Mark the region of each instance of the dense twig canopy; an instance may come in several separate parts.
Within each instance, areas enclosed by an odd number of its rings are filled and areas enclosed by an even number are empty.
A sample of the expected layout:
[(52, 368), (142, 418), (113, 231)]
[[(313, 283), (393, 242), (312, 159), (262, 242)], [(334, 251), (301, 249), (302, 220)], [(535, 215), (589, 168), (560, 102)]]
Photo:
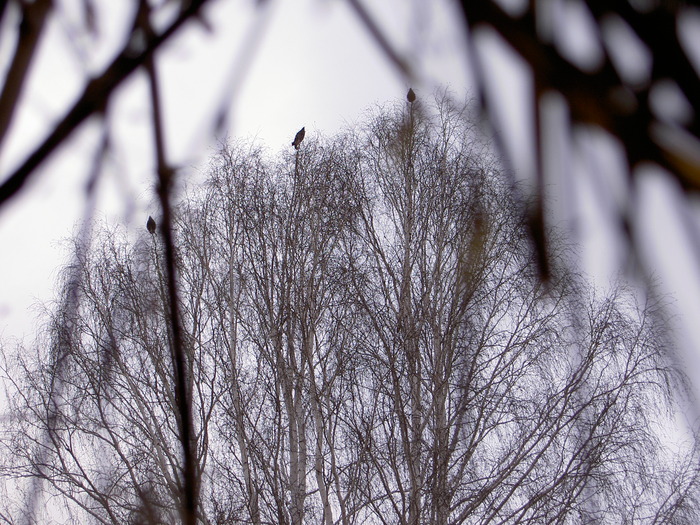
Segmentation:
[[(173, 241), (187, 393), (191, 399), (192, 441), (198, 520), (203, 523), (556, 523), (648, 523), (697, 519), (697, 457), (692, 445), (667, 450), (657, 426), (668, 419), (680, 375), (665, 360), (655, 304), (639, 305), (624, 288), (599, 297), (562, 265), (542, 287), (511, 186), (461, 108), (442, 98), (434, 109), (404, 103), (373, 116), (363, 128), (330, 139), (314, 138), (301, 150), (271, 160), (250, 144), (224, 145), (211, 162), (204, 186), (192, 188), (175, 208)], [(46, 338), (6, 358), (3, 370), (12, 387), (12, 411), (20, 425), (4, 445), (13, 453), (4, 474), (15, 481), (39, 475), (53, 499), (79, 520), (90, 518), (101, 523), (160, 523), (180, 520), (186, 483), (181, 445), (181, 406), (172, 359), (172, 314), (162, 246), (143, 233), (135, 243), (119, 230), (97, 229), (94, 248), (82, 252), (76, 240), (76, 265), (66, 269), (63, 291), (76, 290), (81, 301), (71, 310), (60, 304), (48, 312)]]

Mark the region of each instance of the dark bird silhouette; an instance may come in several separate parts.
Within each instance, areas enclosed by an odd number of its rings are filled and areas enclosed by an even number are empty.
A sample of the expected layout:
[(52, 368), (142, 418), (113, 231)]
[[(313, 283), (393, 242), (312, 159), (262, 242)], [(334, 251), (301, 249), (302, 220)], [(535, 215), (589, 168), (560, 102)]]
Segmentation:
[(151, 234), (155, 234), (156, 228), (156, 223), (154, 219), (150, 216), (149, 215), (146, 225), (149, 233)]
[(409, 103), (413, 103), (416, 99), (416, 95), (412, 88), (409, 88), (407, 95), (407, 99)]
[(293, 147), (297, 150), (299, 149), (300, 145), (304, 138), (305, 134), (305, 127), (302, 127), (297, 133), (292, 144)]

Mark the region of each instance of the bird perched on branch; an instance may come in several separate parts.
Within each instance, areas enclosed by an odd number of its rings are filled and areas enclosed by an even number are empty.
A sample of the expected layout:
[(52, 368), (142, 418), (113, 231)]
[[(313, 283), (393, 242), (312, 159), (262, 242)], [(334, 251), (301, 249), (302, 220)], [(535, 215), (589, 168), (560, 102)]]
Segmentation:
[(300, 145), (304, 138), (305, 134), (305, 127), (302, 127), (297, 133), (292, 144), (293, 147), (297, 150), (299, 149)]
[(150, 216), (149, 216), (146, 224), (148, 232), (151, 234), (155, 234), (156, 228), (156, 223), (154, 219)]
[(416, 98), (416, 95), (412, 88), (409, 88), (407, 95), (407, 99), (409, 103), (411, 103), (415, 102)]

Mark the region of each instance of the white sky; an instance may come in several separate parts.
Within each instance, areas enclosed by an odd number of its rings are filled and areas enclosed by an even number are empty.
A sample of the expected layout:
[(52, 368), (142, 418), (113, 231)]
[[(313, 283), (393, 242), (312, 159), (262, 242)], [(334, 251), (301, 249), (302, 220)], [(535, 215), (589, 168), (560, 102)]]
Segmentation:
[[(231, 101), (227, 131), (230, 137), (256, 139), (274, 153), (288, 148), (296, 131), (304, 125), (308, 135), (333, 133), (359, 120), (372, 105), (402, 100), (409, 85), (427, 99), (439, 86), (449, 86), (460, 99), (472, 89), (459, 12), (450, 0), (363, 0), (400, 55), (413, 65), (414, 80), (403, 78), (378, 48), (355, 14), (343, 0), (269, 0), (261, 10), (252, 0), (219, 0), (204, 11), (211, 33), (200, 23), (188, 27), (157, 55), (165, 110), (169, 162), (186, 169), (203, 165), (214, 147), (210, 126), (212, 113), (223, 99)], [(99, 127), (89, 122), (41, 170), (33, 185), (0, 211), (0, 339), (31, 337), (36, 323), (31, 305), (52, 299), (58, 269), (68, 260), (60, 240), (70, 237), (84, 212), (84, 186)], [(598, 134), (580, 133), (570, 140), (555, 132), (569, 127), (560, 102), (553, 96), (542, 119), (552, 125), (548, 136), (558, 153), (544, 161), (558, 200), (552, 202), (555, 219), (571, 229), (582, 246), (583, 266), (603, 283), (626, 261), (619, 232), (611, 228), (603, 200), (622, 207), (626, 195), (618, 147)], [(0, 179), (4, 178), (62, 114), (81, 89), (87, 72), (100, 72), (117, 46), (130, 13), (121, 10), (132, 2), (99, 2), (100, 39), (97, 43), (76, 37), (72, 29), (80, 18), (80, 0), (61, 0), (61, 22), (53, 25), (43, 44), (8, 142), (0, 153)], [(147, 215), (158, 216), (152, 189), (154, 179), (148, 96), (145, 78), (139, 74), (121, 86), (111, 108), (113, 150), (100, 187), (96, 218), (137, 231), (144, 227)], [(650, 232), (641, 247), (648, 269), (662, 280), (664, 290), (674, 295), (684, 346), (700, 357), (700, 331), (693, 329), (694, 320), (700, 313), (700, 283), (686, 277), (700, 271), (677, 225), (680, 198), (675, 189), (652, 174), (645, 178), (639, 196), (645, 206), (639, 224)], [(491, 93), (500, 109), (497, 123), (520, 178), (530, 178), (534, 169), (529, 76), (517, 57), (486, 32), (479, 36), (481, 61)], [(598, 49), (587, 45), (589, 30), (578, 12), (561, 11), (552, 21), (553, 39), (582, 67), (595, 62)], [(0, 30), (0, 74), (4, 74), (10, 52)], [(599, 181), (605, 182), (601, 200)], [(700, 43), (688, 38), (690, 47)]]
[[(329, 135), (360, 119), (370, 106), (402, 99), (410, 84), (422, 96), (429, 96), (437, 86), (450, 86), (461, 98), (468, 89), (466, 58), (453, 6), (447, 0), (423, 1), (388, 0), (372, 4), (371, 11), (402, 56), (416, 65), (414, 81), (405, 80), (379, 50), (353, 11), (342, 0), (272, 0), (261, 10), (251, 0), (214, 2), (204, 13), (212, 31), (197, 23), (186, 28), (157, 56), (165, 110), (168, 157), (175, 166), (190, 168), (203, 165), (213, 150), (210, 125), (219, 101), (232, 100), (227, 132), (231, 137), (256, 139), (273, 153), (288, 147), (296, 131), (305, 125), (308, 136), (318, 132)], [(58, 270), (68, 257), (61, 242), (72, 234), (84, 212), (85, 180), (100, 129), (93, 122), (84, 126), (68, 145), (43, 166), (33, 184), (0, 212), (0, 327), (0, 338), (31, 337), (35, 322), (32, 304), (52, 299)], [(81, 38), (71, 29), (79, 23), (80, 3), (73, 0), (60, 1), (60, 23), (54, 23), (42, 45), (7, 143), (0, 156), (0, 179), (6, 176), (29, 152), (81, 91), (87, 72), (99, 72), (111, 58), (130, 14), (122, 9), (131, 2), (99, 2), (100, 39), (97, 43)], [(153, 182), (152, 137), (148, 126), (150, 109), (145, 77), (138, 75), (122, 85), (111, 109), (113, 153), (100, 187), (96, 218), (126, 225), (132, 231), (142, 227), (148, 214), (157, 215), (152, 189)], [(10, 50), (5, 44), (0, 52), (0, 69), (4, 74)]]

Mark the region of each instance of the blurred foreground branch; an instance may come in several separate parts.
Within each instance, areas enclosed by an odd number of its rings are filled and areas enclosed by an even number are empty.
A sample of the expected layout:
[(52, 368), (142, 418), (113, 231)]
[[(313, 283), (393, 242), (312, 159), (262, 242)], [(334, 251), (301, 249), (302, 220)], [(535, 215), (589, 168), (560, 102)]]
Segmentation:
[[(183, 3), (183, 9), (162, 32), (146, 39), (142, 35), (138, 20), (134, 20), (133, 28), (122, 49), (102, 74), (88, 82), (82, 94), (54, 128), (46, 139), (35, 149), (17, 169), (4, 180), (0, 186), (0, 206), (14, 196), (32, 176), (38, 166), (43, 162), (62, 144), (66, 141), (87, 118), (105, 110), (115, 89), (149, 59), (158, 48), (170, 38), (187, 22), (197, 16), (200, 10), (209, 0), (193, 0)], [(21, 93), (17, 88), (17, 83), (21, 87), (21, 82), (10, 74), (6, 80), (0, 100), (3, 107), (14, 107)], [(2, 139), (12, 122), (10, 117), (4, 127), (0, 127), (0, 148), (4, 146)], [(16, 52), (21, 55), (27, 54), (20, 46)], [(25, 11), (24, 18), (33, 14)], [(16, 74), (22, 74), (18, 66)], [(30, 55), (27, 60), (32, 60)]]
[[(526, 64), (533, 76), (534, 91), (533, 114), (538, 123), (533, 131), (535, 138), (537, 172), (535, 205), (529, 210), (532, 238), (542, 258), (547, 259), (542, 195), (544, 191), (543, 159), (544, 152), (543, 134), (548, 132), (539, 125), (544, 95), (553, 92), (559, 93), (566, 101), (569, 116), (574, 126), (579, 124), (596, 126), (619, 140), (624, 149), (629, 168), (630, 193), (639, 167), (649, 162), (664, 169), (687, 191), (700, 189), (700, 78), (690, 59), (692, 52), (682, 34), (684, 18), (698, 15), (697, 8), (691, 8), (683, 2), (621, 2), (609, 3), (591, 0), (584, 2), (557, 2), (543, 6), (544, 2), (529, 2), (520, 9), (506, 10), (496, 1), (460, 2), (468, 34), (470, 50), (477, 53), (479, 44), (478, 34), (485, 29), (495, 32)], [(575, 63), (560, 44), (575, 21), (591, 29), (587, 35), (595, 64), (584, 66)], [(634, 78), (624, 69), (634, 57), (618, 56), (620, 43), (612, 37), (625, 37), (638, 47), (637, 51), (650, 58), (650, 68)], [(480, 63), (477, 67), (477, 80), (487, 114), (494, 119), (501, 101), (490, 100), (484, 94), (494, 89), (486, 83), (485, 74), (492, 64)], [(655, 104), (654, 99), (662, 89), (670, 90), (686, 109), (683, 115), (674, 115)], [(622, 230), (634, 248), (627, 208), (616, 210)], [(574, 6), (578, 8), (579, 20), (563, 19), (562, 9)]]

